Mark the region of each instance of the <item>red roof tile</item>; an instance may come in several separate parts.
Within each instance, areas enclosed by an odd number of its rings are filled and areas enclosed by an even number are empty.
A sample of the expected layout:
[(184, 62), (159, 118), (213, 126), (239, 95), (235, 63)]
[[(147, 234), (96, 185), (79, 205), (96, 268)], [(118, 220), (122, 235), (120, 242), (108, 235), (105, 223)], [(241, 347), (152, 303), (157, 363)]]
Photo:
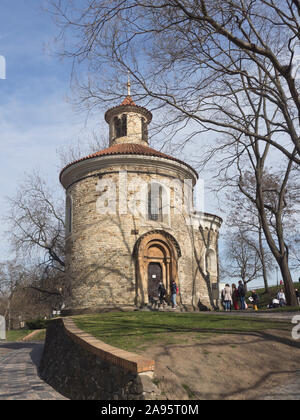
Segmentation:
[[(105, 119), (107, 123), (110, 123), (111, 117), (118, 113), (131, 111), (129, 112), (137, 112), (143, 114), (147, 119), (149, 124), (151, 123), (152, 119), (152, 113), (145, 108), (140, 106), (136, 105), (131, 96), (127, 96), (120, 105), (114, 107), (108, 110), (105, 114)], [(134, 108), (129, 108), (132, 107)]]
[(131, 96), (127, 96), (123, 101), (120, 106), (129, 105), (133, 106), (137, 106), (133, 100)]
[(74, 164), (90, 159), (103, 156), (122, 155), (133, 155), (150, 156), (163, 158), (175, 161), (188, 167), (193, 170), (196, 175), (197, 173), (191, 166), (180, 160), (163, 153), (144, 145), (133, 143), (124, 143), (122, 144), (117, 144), (83, 158), (71, 163), (64, 168), (61, 172), (61, 176), (64, 171), (68, 168)]

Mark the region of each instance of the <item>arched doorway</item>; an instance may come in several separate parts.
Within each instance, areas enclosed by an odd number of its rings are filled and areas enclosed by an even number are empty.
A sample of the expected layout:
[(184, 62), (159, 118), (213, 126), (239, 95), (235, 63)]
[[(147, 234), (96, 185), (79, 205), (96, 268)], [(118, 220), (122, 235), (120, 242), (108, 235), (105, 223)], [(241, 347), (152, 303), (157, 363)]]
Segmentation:
[(159, 284), (163, 279), (163, 273), (161, 264), (156, 262), (152, 262), (148, 264), (148, 292), (149, 300), (153, 299), (158, 298), (158, 288)]
[(137, 304), (140, 305), (147, 304), (152, 297), (157, 297), (158, 295), (157, 290), (159, 281), (163, 282), (168, 294), (170, 291), (170, 283), (173, 278), (178, 284), (178, 260), (181, 255), (179, 246), (174, 238), (170, 235), (160, 231), (161, 232), (154, 231), (143, 236), (137, 243), (135, 248), (136, 268), (136, 284)]

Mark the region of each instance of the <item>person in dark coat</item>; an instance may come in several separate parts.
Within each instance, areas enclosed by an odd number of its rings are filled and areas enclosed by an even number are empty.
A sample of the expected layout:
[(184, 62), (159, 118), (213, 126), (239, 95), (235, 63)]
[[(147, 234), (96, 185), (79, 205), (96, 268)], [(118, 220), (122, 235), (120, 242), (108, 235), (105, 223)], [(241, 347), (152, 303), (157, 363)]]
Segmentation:
[(258, 311), (258, 307), (259, 297), (255, 290), (253, 290), (252, 293), (251, 298), (252, 296), (252, 300), (253, 308), (255, 311)]
[(245, 287), (242, 281), (239, 281), (238, 291), (240, 303), (241, 308), (239, 309), (243, 310), (246, 310), (245, 299), (246, 294)]
[(239, 310), (239, 297), (238, 288), (237, 290), (236, 284), (232, 284), (232, 295), (233, 305), (235, 310)]
[(160, 281), (158, 286), (158, 290), (160, 303), (162, 305), (163, 303), (164, 307), (167, 303), (165, 298), (166, 292), (166, 290), (162, 281)]

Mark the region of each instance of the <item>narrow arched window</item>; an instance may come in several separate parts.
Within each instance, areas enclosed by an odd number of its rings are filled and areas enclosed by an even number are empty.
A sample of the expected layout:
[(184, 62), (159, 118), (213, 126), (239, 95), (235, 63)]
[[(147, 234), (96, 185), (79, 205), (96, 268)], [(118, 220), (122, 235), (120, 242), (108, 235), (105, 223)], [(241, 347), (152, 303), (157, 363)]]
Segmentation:
[(66, 233), (67, 235), (71, 233), (72, 231), (73, 217), (72, 200), (70, 196), (67, 196), (66, 203)]
[(115, 117), (114, 120), (114, 130), (115, 138), (117, 138), (121, 137), (122, 127), (121, 120), (117, 117)]
[(153, 183), (148, 186), (148, 220), (158, 221), (159, 222), (163, 222), (163, 187), (157, 183)]
[(125, 113), (122, 117), (122, 124), (121, 135), (122, 137), (127, 136), (127, 116)]
[(121, 118), (117, 117), (114, 118), (114, 132), (115, 138), (118, 138), (127, 136), (127, 116), (125, 113)]

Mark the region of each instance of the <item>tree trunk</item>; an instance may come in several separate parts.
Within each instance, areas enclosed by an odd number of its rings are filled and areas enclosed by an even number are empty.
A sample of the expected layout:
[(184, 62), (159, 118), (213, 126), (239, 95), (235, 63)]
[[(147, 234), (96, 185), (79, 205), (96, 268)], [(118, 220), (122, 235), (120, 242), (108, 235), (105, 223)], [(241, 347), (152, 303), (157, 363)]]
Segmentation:
[[(277, 205), (277, 212), (273, 212), (276, 219), (276, 233), (279, 246), (277, 248), (276, 242), (271, 233), (265, 209), (263, 194), (262, 182), (263, 172), (260, 166), (256, 173), (257, 187), (257, 192), (256, 203), (260, 218), (262, 228), (269, 247), (273, 255), (276, 259), (280, 268), (285, 288), (285, 292), (288, 306), (298, 306), (298, 304), (290, 271), (288, 261), (288, 255), (284, 240), (283, 231), (283, 226), (282, 222), (283, 216), (282, 212), (284, 207), (284, 194), (279, 194), (279, 205)], [(289, 162), (289, 166), (286, 174), (285, 181), (281, 187), (281, 192), (283, 191), (288, 178), (287, 177), (291, 170), (291, 162)]]
[(262, 264), (263, 278), (265, 286), (265, 292), (267, 293), (269, 292), (269, 288), (267, 274), (266, 266), (265, 261), (265, 252), (263, 247), (262, 238), (262, 228), (260, 225), (259, 232), (259, 245), (261, 262)]
[(263, 266), (263, 277), (265, 288), (265, 293), (269, 293), (269, 287), (268, 283), (267, 272), (265, 266)]
[(287, 254), (285, 254), (283, 258), (278, 261), (282, 276), (285, 287), (285, 292), (287, 300), (287, 305), (290, 306), (298, 306), (298, 302), (297, 300), (294, 286), (289, 267), (288, 265)]
[(11, 329), (11, 304), (9, 299), (8, 306), (8, 325), (7, 330), (10, 331)]

